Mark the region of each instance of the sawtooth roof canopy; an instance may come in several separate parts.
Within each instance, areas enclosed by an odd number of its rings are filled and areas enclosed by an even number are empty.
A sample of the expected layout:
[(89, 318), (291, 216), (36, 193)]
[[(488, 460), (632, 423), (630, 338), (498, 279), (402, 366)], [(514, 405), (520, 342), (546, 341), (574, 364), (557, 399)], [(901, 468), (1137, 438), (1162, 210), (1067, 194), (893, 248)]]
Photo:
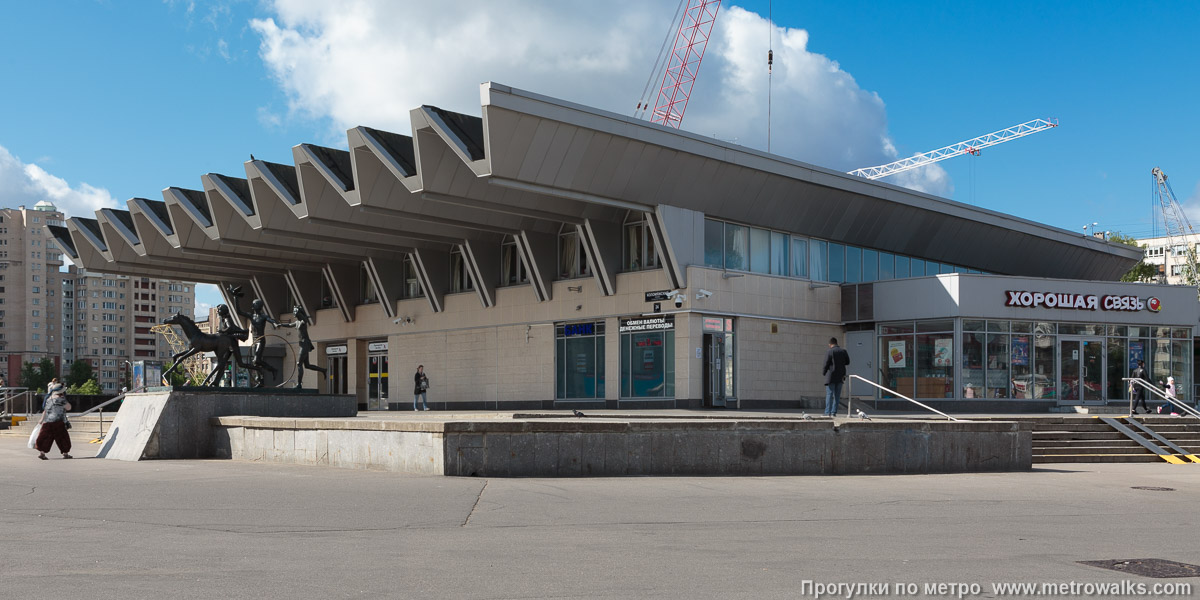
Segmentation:
[[(133, 198), (125, 210), (103, 209), (93, 219), (78, 217), (50, 230), (73, 263), (96, 272), (189, 279), (216, 284), (282, 276), (297, 293), (301, 280), (335, 284), (361, 265), (380, 275), (412, 259), (435, 307), (443, 280), (430, 267), (456, 248), (469, 255), (476, 277), (493, 263), (501, 242), (515, 237), (535, 276), (539, 297), (548, 300), (555, 236), (566, 227), (595, 242), (588, 248), (600, 288), (611, 295), (620, 249), (603, 247), (632, 209), (663, 220), (659, 240), (672, 281), (681, 284), (688, 265), (698, 264), (695, 240), (669, 239), (671, 214), (703, 215), (1003, 274), (1050, 278), (1115, 280), (1142, 258), (1140, 250), (1003, 214), (494, 83), (481, 85), (481, 117), (425, 106), (410, 111), (411, 136), (359, 126), (348, 131), (348, 151), (302, 143), (293, 148), (294, 165), (247, 160), (244, 175), (202, 174), (199, 189), (167, 187), (161, 201)], [(485, 306), (491, 305), (486, 284), (480, 292)]]

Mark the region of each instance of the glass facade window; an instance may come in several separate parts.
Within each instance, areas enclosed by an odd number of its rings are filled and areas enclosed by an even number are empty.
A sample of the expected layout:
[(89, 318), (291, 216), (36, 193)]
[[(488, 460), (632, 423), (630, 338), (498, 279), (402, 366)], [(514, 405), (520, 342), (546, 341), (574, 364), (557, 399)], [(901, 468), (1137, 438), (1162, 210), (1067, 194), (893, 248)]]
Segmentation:
[(810, 279), (820, 281), (830, 281), (827, 265), (828, 257), (828, 243), (820, 240), (809, 240), (809, 253), (810, 257), (809, 266)]
[(724, 268), (724, 222), (709, 219), (705, 219), (705, 238), (704, 247), (705, 265), (709, 267)]
[(809, 273), (809, 258), (808, 253), (809, 244), (806, 238), (791, 237), (791, 275), (794, 277), (808, 277)]
[(925, 261), (921, 259), (913, 258), (910, 261), (911, 277), (921, 277), (925, 275)]
[(888, 280), (896, 277), (895, 270), (895, 256), (889, 253), (879, 252), (878, 280)]
[(623, 268), (627, 271), (634, 271), (658, 268), (659, 262), (649, 224), (646, 218), (646, 213), (632, 211), (627, 219), (624, 232), (624, 241)]
[(379, 302), (376, 288), (365, 264), (361, 264), (359, 272), (359, 304), (370, 304)]
[(560, 324), (556, 325), (556, 399), (588, 399), (603, 398), (605, 394), (604, 381), (605, 377), (604, 362), (605, 324), (601, 322), (592, 322)]
[(845, 246), (841, 244), (828, 243), (828, 280), (834, 282), (841, 283), (845, 281)]
[(409, 256), (404, 261), (404, 266), (403, 277), (405, 282), (404, 293), (404, 298), (415, 298), (424, 296), (418, 277), (413, 257)]
[(473, 290), (473, 283), (466, 265), (461, 246), (456, 246), (451, 252), (450, 257), (451, 293), (463, 292)]
[(567, 279), (585, 277), (590, 275), (582, 243), (574, 226), (565, 226), (560, 230), (559, 239), (559, 279)]
[(724, 228), (725, 242), (725, 268), (735, 270), (749, 270), (749, 227), (726, 223)]
[(789, 265), (790, 252), (789, 251), (789, 235), (778, 232), (771, 232), (770, 245), (770, 273), (772, 274), (785, 276), (790, 274)]
[(622, 373), (621, 398), (673, 398), (675, 393), (674, 316), (622, 319), (620, 324), (621, 366)]
[(846, 246), (845, 271), (845, 283), (858, 283), (864, 281), (863, 276), (862, 257), (863, 251), (859, 248), (851, 246)]
[(771, 235), (768, 230), (756, 228), (750, 228), (750, 271), (758, 273), (770, 273), (771, 251)]
[(910, 276), (910, 263), (911, 259), (909, 257), (896, 255), (895, 260), (895, 278), (906, 278)]
[(519, 253), (514, 236), (507, 236), (501, 247), (501, 263), (500, 286), (509, 286), (528, 283), (528, 276)]

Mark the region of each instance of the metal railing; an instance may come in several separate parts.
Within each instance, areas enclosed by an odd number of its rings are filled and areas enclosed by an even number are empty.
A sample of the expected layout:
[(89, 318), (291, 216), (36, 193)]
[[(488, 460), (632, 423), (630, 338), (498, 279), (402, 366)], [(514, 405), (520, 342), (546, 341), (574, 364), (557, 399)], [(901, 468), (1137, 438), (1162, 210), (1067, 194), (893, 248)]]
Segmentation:
[(142, 386), (138, 388), (124, 392), (100, 404), (80, 413), (76, 416), (81, 417), (90, 413), (99, 411), (99, 428), (100, 434), (96, 443), (105, 439), (104, 425), (104, 418), (103, 409), (107, 406), (113, 403), (124, 399), (127, 394), (131, 393), (144, 391), (147, 386)]
[(27, 418), (31, 413), (31, 400), (33, 392), (23, 387), (0, 387), (0, 414), (0, 418), (9, 419), (17, 412), (13, 406), (20, 400), (24, 409), (22, 412)]
[[(1128, 378), (1122, 378), (1122, 381), (1129, 382), (1130, 386), (1138, 385), (1152, 392), (1163, 401), (1181, 409), (1189, 415), (1200, 418), (1200, 412), (1187, 404), (1181, 399), (1176, 397), (1169, 397), (1156, 386), (1145, 380), (1140, 378)], [(1134, 394), (1130, 393), (1129, 411), (1130, 415), (1134, 415)]]
[(960, 421), (961, 419), (956, 418), (915, 400), (860, 376), (856, 375), (849, 375), (848, 379), (847, 398), (847, 416), (851, 417), (852, 390), (853, 380), (858, 380), (868, 384), (878, 389), (889, 393), (899, 398), (903, 399), (929, 411), (945, 417), (952, 421)]

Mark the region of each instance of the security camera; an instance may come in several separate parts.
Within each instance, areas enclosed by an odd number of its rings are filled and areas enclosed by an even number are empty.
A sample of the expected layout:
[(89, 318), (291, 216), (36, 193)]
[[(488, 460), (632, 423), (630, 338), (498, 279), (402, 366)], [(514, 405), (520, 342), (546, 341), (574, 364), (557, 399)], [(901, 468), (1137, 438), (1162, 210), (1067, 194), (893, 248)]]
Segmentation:
[(682, 308), (684, 301), (684, 294), (676, 294), (674, 297), (674, 304), (676, 308)]
[(705, 298), (708, 298), (712, 296), (712, 292), (704, 289), (699, 289), (696, 293), (696, 298), (697, 300)]

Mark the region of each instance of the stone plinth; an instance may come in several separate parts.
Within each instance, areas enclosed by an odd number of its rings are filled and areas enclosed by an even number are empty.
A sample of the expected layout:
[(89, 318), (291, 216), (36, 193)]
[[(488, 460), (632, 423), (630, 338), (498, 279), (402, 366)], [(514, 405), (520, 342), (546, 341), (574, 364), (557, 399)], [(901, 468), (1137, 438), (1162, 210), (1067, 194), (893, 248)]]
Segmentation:
[(319, 394), (311, 390), (289, 390), (229, 388), (159, 388), (147, 392), (130, 394), (125, 398), (96, 457), (133, 461), (144, 459), (184, 459), (213, 457), (216, 431), (210, 421), (214, 417), (232, 415), (247, 415), (269, 417), (348, 417), (358, 414), (355, 396)]

